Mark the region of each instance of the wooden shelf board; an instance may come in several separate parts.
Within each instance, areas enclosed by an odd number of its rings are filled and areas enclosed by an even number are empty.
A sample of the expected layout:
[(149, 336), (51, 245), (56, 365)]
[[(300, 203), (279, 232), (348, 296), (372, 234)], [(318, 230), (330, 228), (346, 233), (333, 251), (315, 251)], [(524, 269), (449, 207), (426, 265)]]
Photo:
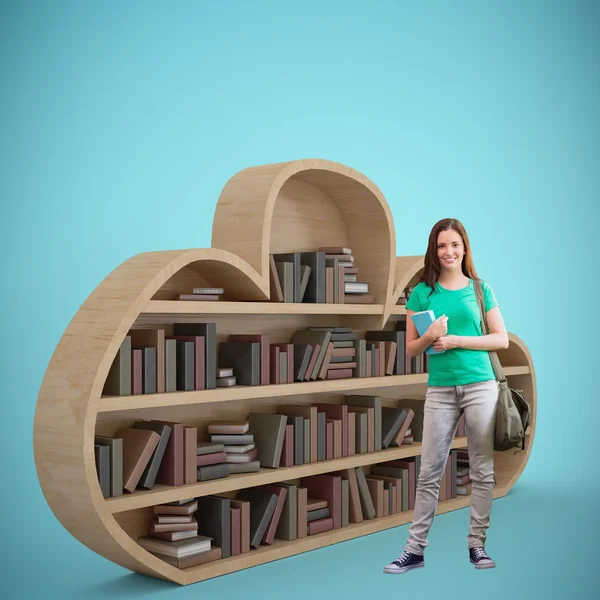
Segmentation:
[[(428, 374), (411, 374), (406, 375), (364, 378), (352, 378), (255, 386), (234, 386), (230, 388), (219, 388), (207, 390), (156, 394), (146, 394), (131, 396), (102, 396), (97, 407), (99, 413), (162, 407), (224, 402), (325, 393), (348, 392), (383, 389), (427, 383)], [(504, 371), (506, 376), (528, 374), (530, 369), (526, 366), (505, 367)]]
[[(408, 446), (394, 448), (373, 452), (289, 467), (269, 468), (261, 468), (259, 472), (230, 475), (224, 478), (180, 486), (155, 485), (152, 490), (140, 490), (131, 494), (105, 500), (112, 513), (152, 506), (182, 499), (224, 493), (255, 486), (292, 480), (319, 474), (338, 471), (352, 467), (363, 466), (420, 455), (421, 451), (421, 442), (416, 442)], [(467, 437), (455, 437), (452, 443), (452, 448), (461, 448), (467, 445)]]
[[(347, 526), (336, 530), (316, 534), (292, 541), (274, 540), (272, 545), (262, 545), (258, 548), (237, 556), (219, 560), (182, 570), (188, 577), (187, 583), (193, 583), (241, 570), (247, 568), (349, 540), (409, 523), (413, 520), (413, 511), (409, 510), (385, 517), (376, 518), (371, 520), (364, 520), (360, 523), (351, 523)], [(436, 509), (436, 514), (441, 514), (470, 506), (471, 496), (467, 495), (440, 502)], [(494, 498), (506, 495), (504, 490), (496, 488), (494, 492)]]
[(382, 304), (328, 304), (306, 303), (246, 302), (233, 302), (223, 301), (211, 302), (170, 300), (172, 301), (151, 300), (140, 314), (145, 315), (149, 314), (180, 315), (232, 315), (249, 314), (272, 315), (380, 315), (384, 312)]
[(427, 374), (408, 375), (364, 378), (350, 378), (333, 380), (302, 382), (254, 386), (235, 386), (228, 388), (219, 388), (208, 390), (127, 396), (103, 396), (99, 403), (98, 412), (107, 412), (159, 407), (205, 403), (213, 403), (274, 397), (281, 397), (332, 392), (338, 392), (379, 389), (427, 382)]

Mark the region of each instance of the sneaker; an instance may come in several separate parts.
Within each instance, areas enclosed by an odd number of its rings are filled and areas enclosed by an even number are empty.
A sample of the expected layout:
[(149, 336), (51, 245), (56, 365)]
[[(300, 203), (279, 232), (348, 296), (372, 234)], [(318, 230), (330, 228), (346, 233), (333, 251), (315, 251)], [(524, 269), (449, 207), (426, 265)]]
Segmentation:
[(483, 547), (478, 547), (476, 548), (470, 548), (469, 551), (470, 561), (475, 567), (477, 569), (494, 568), (496, 565), (494, 561), (488, 556)]
[(388, 565), (384, 569), (384, 573), (396, 574), (400, 574), (414, 568), (424, 567), (424, 556), (413, 554), (405, 550), (399, 558)]

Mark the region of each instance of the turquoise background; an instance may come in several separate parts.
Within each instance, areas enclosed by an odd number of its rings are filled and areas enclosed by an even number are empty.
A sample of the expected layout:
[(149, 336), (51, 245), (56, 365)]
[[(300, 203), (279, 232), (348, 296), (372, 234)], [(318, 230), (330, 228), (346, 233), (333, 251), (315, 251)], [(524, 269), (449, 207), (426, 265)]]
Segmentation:
[[(589, 598), (600, 582), (597, 565), (598, 500), (598, 320), (598, 248), (596, 238), (600, 174), (600, 3), (592, 1), (345, 2), (66, 2), (2, 2), (0, 9), (0, 170), (3, 344), (1, 367), (3, 428), (0, 444), (3, 534), (0, 589), (10, 598), (263, 598), (283, 589), (287, 598), (442, 597), (464, 599), (474, 589), (489, 598)], [(406, 526), (184, 588), (132, 574), (88, 550), (66, 532), (48, 508), (37, 482), (32, 449), (32, 425), (38, 391), (51, 354), (73, 315), (97, 284), (124, 260), (142, 251), (210, 246), (212, 218), (218, 195), (229, 177), (248, 166), (312, 157), (339, 161), (371, 177), (388, 199), (396, 225), (398, 255), (424, 254), (430, 226), (442, 216), (461, 218), (470, 236), (478, 273), (492, 284), (508, 328), (526, 342), (535, 362), (539, 399), (538, 428), (529, 464), (509, 496), (494, 502), (488, 547), (499, 568), (477, 573), (466, 558), (467, 509), (438, 517), (431, 531), (426, 568), (399, 578), (382, 574), (382, 567), (398, 555), (408, 534)]]

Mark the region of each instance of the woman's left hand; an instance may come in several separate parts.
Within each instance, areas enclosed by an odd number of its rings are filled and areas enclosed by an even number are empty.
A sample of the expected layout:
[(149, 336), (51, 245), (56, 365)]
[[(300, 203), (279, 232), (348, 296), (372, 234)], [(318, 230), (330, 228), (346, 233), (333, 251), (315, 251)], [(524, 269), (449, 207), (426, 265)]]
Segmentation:
[(458, 336), (454, 335), (448, 335), (437, 338), (432, 345), (435, 350), (442, 352), (451, 349), (459, 347), (459, 340)]

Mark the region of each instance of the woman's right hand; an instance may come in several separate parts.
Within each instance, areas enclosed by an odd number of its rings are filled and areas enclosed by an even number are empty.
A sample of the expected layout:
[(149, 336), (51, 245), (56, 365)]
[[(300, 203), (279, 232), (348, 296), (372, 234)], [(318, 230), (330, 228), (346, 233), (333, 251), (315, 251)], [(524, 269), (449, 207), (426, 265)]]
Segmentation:
[(431, 336), (434, 340), (440, 337), (447, 335), (448, 330), (447, 325), (448, 318), (446, 315), (442, 315), (434, 321), (432, 322), (427, 331), (427, 335)]

